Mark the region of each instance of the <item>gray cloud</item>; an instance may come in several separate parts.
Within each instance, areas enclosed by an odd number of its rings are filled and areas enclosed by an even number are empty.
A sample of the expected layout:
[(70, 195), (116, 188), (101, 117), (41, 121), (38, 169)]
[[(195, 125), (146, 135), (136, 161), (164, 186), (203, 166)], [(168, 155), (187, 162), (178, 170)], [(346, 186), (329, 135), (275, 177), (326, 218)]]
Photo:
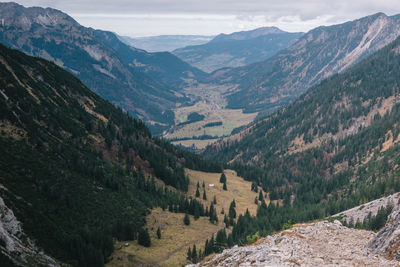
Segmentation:
[(249, 29), (262, 26), (277, 26), (290, 31), (306, 31), (316, 26), (334, 24), (379, 12), (383, 12), (389, 15), (400, 13), (400, 0), (387, 0), (383, 1), (369, 0), (285, 0), (278, 1), (274, 0), (182, 0), (99, 0), (94, 1), (82, 0), (71, 0), (67, 1), (53, 0), (17, 0), (16, 2), (26, 6), (37, 6), (57, 8), (71, 15), (84, 25), (104, 29), (113, 30), (123, 34), (140, 36), (158, 34), (216, 34), (220, 32), (231, 32), (237, 30)]

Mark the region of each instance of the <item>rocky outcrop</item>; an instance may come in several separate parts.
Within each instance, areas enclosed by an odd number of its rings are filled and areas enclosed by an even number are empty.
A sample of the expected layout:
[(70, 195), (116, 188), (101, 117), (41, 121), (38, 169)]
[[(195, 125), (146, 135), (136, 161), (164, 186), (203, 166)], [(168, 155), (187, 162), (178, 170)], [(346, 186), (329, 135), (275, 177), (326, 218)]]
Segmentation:
[(398, 211), (400, 198), (400, 193), (396, 193), (370, 202), (364, 204), (345, 211), (332, 216), (334, 218), (339, 217), (342, 222), (346, 222), (348, 223), (352, 222), (353, 224), (358, 222), (363, 223), (364, 219), (368, 217), (369, 213), (372, 216), (376, 216), (380, 208), (384, 208), (388, 206), (393, 206), (393, 213), (397, 209)]
[(242, 247), (235, 247), (225, 250), (220, 254), (215, 256), (211, 259), (193, 266), (400, 266), (399, 262), (393, 260), (389, 260), (379, 255), (367, 253), (366, 247), (369, 241), (375, 237), (375, 233), (369, 231), (352, 229), (342, 226), (338, 220), (333, 223), (324, 221), (313, 223), (295, 225), (293, 228), (265, 238), (257, 242), (259, 244)]
[(400, 260), (400, 208), (397, 204), (389, 216), (387, 222), (385, 226), (369, 244), (368, 247), (373, 253), (382, 255), (390, 260), (394, 259), (396, 260)]
[(63, 266), (63, 265), (37, 248), (33, 241), (28, 238), (23, 231), (20, 223), (14, 215), (13, 211), (6, 206), (2, 198), (0, 196), (0, 253), (2, 253), (9, 257), (15, 264), (23, 266)]

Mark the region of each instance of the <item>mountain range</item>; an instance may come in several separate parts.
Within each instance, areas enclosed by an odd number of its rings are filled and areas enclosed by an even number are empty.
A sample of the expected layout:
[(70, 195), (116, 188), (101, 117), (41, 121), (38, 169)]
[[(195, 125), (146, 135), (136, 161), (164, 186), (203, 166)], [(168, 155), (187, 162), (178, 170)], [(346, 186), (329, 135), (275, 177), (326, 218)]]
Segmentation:
[(283, 31), (275, 27), (264, 27), (249, 31), (236, 32), (231, 34), (220, 34), (205, 44), (188, 46), (174, 50), (172, 53), (194, 66), (206, 72), (210, 72), (227, 67), (237, 67), (268, 59), (280, 50), (287, 48), (299, 39), (304, 33), (291, 33)]
[[(292, 38), (282, 50), (277, 49), (266, 60), (239, 67), (218, 69), (209, 74), (183, 61), (169, 52), (152, 53), (126, 45), (114, 33), (83, 27), (66, 14), (53, 9), (27, 8), (11, 3), (0, 3), (1, 24), (0, 31), (0, 54), (0, 208), (0, 262), (6, 266), (101, 266), (111, 261), (136, 265), (148, 263), (135, 245), (143, 247), (149, 255), (157, 255), (157, 249), (181, 254), (177, 265), (213, 259), (208, 255), (224, 252), (214, 258), (230, 261), (242, 259), (249, 263), (262, 262), (260, 256), (279, 254), (292, 264), (302, 259), (278, 251), (310, 240), (321, 241), (333, 231), (349, 246), (356, 244), (360, 233), (335, 222), (316, 222), (300, 225), (296, 224), (334, 216), (348, 227), (377, 231), (384, 228), (368, 246), (376, 252), (398, 260), (400, 253), (398, 239), (398, 206), (376, 208), (370, 213), (371, 201), (400, 191), (400, 18), (380, 13), (338, 25), (320, 27)], [(227, 126), (225, 121), (208, 121), (197, 106), (217, 114), (221, 109), (238, 108), (259, 114), (255, 121), (207, 147), (201, 155), (179, 149), (163, 139), (154, 137), (142, 119), (155, 130), (163, 131), (181, 119), (181, 127), (193, 127), (191, 123), (205, 122), (199, 129)], [(290, 36), (276, 28), (263, 28), (253, 31), (216, 36), (210, 43), (244, 42), (267, 36)], [(201, 248), (196, 237), (212, 226), (214, 230)], [(186, 235), (184, 242), (167, 233), (175, 226)], [(260, 241), (261, 236), (271, 241), (266, 245), (256, 242), (255, 247), (224, 249)], [(361, 255), (364, 262), (386, 262), (385, 259)], [(355, 213), (364, 214), (363, 221), (346, 218)], [(313, 264), (322, 263), (315, 255), (307, 260)], [(172, 243), (178, 246), (173, 248), (160, 245)], [(366, 236), (362, 235), (362, 244), (367, 242)]]
[(286, 49), (279, 52), (269, 59), (242, 67), (217, 71), (213, 74), (213, 78), (220, 83), (232, 83), (237, 84), (236, 92), (228, 95), (228, 107), (235, 108), (243, 108), (248, 112), (258, 111), (264, 114), (286, 105), (295, 99), (313, 85), (334, 74), (342, 72), (348, 68), (396, 39), (400, 32), (400, 20), (396, 17), (389, 17), (382, 13), (378, 13), (367, 17), (337, 25), (319, 27), (310, 31), (304, 35), (295, 43)]
[(191, 35), (159, 35), (161, 36), (137, 37), (119, 36), (120, 40), (131, 46), (151, 52), (157, 52), (168, 51), (170, 52), (176, 49), (188, 46), (199, 45), (209, 42), (215, 36)]
[(39, 56), (52, 61), (74, 74), (84, 82), (86, 86), (106, 99), (126, 110), (130, 115), (163, 125), (171, 124), (171, 118), (165, 112), (175, 107), (176, 103), (181, 103), (186, 101), (185, 97), (178, 93), (180, 85), (185, 78), (192, 78), (196, 75), (202, 76), (203, 72), (180, 60), (169, 52), (157, 53), (151, 53), (131, 47), (121, 42), (114, 33), (86, 28), (80, 25), (73, 19), (66, 14), (52, 8), (27, 8), (14, 3), (0, 3), (0, 13), (3, 22), (0, 28), (0, 42), (12, 48), (19, 49), (31, 55)]

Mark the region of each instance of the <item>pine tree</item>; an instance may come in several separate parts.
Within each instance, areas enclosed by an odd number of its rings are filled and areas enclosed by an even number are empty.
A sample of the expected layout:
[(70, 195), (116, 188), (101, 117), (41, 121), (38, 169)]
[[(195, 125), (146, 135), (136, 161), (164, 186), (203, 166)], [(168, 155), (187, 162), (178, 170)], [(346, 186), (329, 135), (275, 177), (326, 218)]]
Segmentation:
[(222, 183), (226, 183), (226, 177), (224, 173), (222, 173), (220, 177), (220, 178), (219, 182)]
[(204, 190), (205, 187), (205, 182), (203, 180), (202, 186)]
[(227, 186), (225, 181), (223, 185), (223, 190), (227, 191)]
[(191, 249), (189, 246), (187, 253), (187, 260), (191, 261), (192, 256)]
[(197, 220), (200, 216), (200, 207), (197, 205), (196, 204), (194, 211), (194, 219)]
[(264, 200), (263, 192), (261, 189), (259, 192), (259, 197), (258, 198), (260, 202), (263, 202)]
[(200, 197), (200, 192), (198, 187), (196, 190), (196, 194), (195, 195), (196, 197)]
[(224, 217), (224, 221), (226, 228), (229, 228), (230, 224), (227, 216), (226, 215), (225, 213)]
[(203, 195), (203, 200), (207, 200), (206, 191), (207, 190), (204, 190)]
[(197, 263), (198, 259), (196, 245), (194, 244), (193, 246), (191, 258), (193, 263)]
[(186, 225), (190, 225), (190, 218), (188, 214), (186, 213), (185, 212), (184, 223)]
[(157, 232), (157, 238), (160, 239), (161, 239), (161, 231), (160, 227), (158, 227)]
[(214, 194), (213, 203), (213, 204), (217, 204), (216, 196)]
[(149, 235), (147, 227), (146, 230), (142, 229), (139, 230), (138, 241), (139, 245), (145, 246), (146, 247), (150, 247), (151, 243), (150, 235)]

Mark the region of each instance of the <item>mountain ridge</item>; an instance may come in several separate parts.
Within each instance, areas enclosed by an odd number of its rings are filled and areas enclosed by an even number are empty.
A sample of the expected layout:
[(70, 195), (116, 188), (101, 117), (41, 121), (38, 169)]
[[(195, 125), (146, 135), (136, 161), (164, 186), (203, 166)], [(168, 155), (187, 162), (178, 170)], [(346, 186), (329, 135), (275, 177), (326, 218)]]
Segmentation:
[[(153, 54), (137, 49), (128, 46), (119, 41), (113, 33), (86, 28), (77, 23), (73, 18), (62, 12), (51, 8), (44, 9), (39, 7), (29, 8), (13, 3), (0, 3), (0, 13), (4, 22), (0, 28), (0, 42), (12, 48), (16, 48), (33, 55), (42, 57), (55, 62), (77, 76), (92, 90), (121, 107), (132, 115), (150, 122), (157, 122), (160, 127), (167, 127), (172, 123), (167, 111), (174, 107), (176, 103), (182, 103), (188, 100), (179, 92), (178, 84), (186, 78), (205, 74), (183, 62), (176, 57), (169, 53)], [(170, 84), (164, 83), (174, 81)]]
[(291, 33), (283, 31), (275, 27), (262, 27), (254, 30), (237, 32), (229, 34), (222, 34), (218, 35), (206, 44), (185, 47), (177, 49), (171, 52), (183, 60), (207, 72), (212, 72), (218, 69), (229, 67), (237, 67), (264, 60), (270, 57), (280, 50), (286, 48), (297, 40), (303, 33)]
[(332, 26), (322, 26), (312, 30), (301, 37), (299, 41), (265, 61), (238, 68), (217, 71), (211, 75), (222, 83), (227, 82), (239, 84), (237, 91), (228, 96), (228, 106), (232, 108), (245, 108), (246, 112), (260, 111), (262, 115), (269, 113), (293, 101), (302, 93), (306, 91), (309, 87), (334, 74), (345, 70), (350, 66), (378, 50), (395, 39), (400, 33), (400, 22), (397, 18), (385, 16), (382, 12), (360, 19)]

